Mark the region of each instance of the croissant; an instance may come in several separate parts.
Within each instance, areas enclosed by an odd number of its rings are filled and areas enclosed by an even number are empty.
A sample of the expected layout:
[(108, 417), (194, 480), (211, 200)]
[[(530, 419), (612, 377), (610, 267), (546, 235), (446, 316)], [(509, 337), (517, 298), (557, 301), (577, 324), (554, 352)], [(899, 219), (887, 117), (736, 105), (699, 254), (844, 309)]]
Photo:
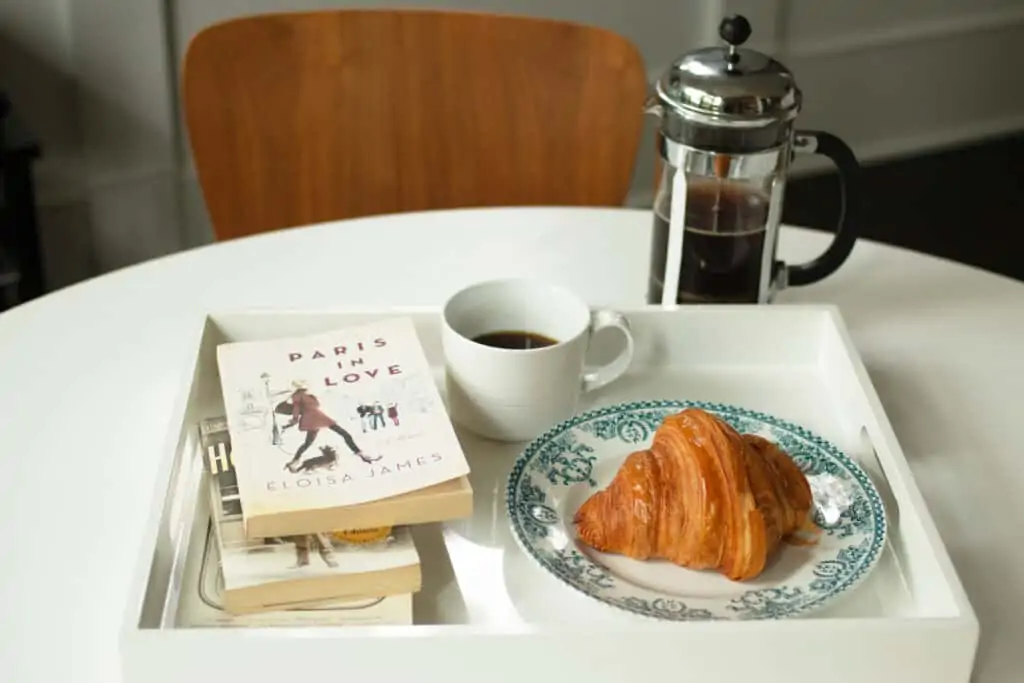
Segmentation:
[(716, 570), (736, 582), (757, 577), (778, 545), (796, 531), (810, 529), (812, 498), (807, 480), (795, 462), (772, 442), (757, 435), (742, 435), (711, 413), (693, 408), (666, 417), (648, 449), (630, 453), (609, 486), (588, 498), (573, 517), (579, 539), (596, 550), (621, 554), (638, 560), (663, 559), (688, 568)]

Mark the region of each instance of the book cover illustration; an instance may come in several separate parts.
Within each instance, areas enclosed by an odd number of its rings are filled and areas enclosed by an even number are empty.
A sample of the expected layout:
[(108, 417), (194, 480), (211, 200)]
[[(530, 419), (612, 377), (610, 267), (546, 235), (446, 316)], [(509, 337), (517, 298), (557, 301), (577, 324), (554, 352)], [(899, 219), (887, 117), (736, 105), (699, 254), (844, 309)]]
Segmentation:
[(239, 615), (229, 612), (225, 605), (223, 574), (219, 562), (219, 553), (212, 521), (208, 515), (197, 515), (196, 521), (189, 547), (175, 622), (178, 627), (246, 627), (407, 625), (413, 624), (413, 599), (411, 593), (352, 600), (329, 600), (313, 605)]
[(410, 319), (394, 318), (331, 332), (291, 338), (221, 344), (218, 348), (218, 365), (228, 424), (236, 454), (237, 486), (246, 517), (345, 506), (399, 495), (466, 475), (470, 471)]
[[(363, 574), (418, 566), (419, 556), (407, 528), (360, 530), (253, 539), (245, 536), (243, 522), (243, 508), (239, 496), (230, 435), (224, 416), (203, 420), (200, 424), (201, 445), (209, 478), (209, 501), (211, 522), (218, 545), (225, 596), (233, 608), (243, 604), (249, 607), (275, 600), (274, 585), (305, 579), (304, 596), (317, 595), (316, 585), (308, 580), (320, 578), (324, 595), (336, 589), (346, 575)], [(264, 586), (266, 591), (247, 591), (241, 599), (232, 600), (232, 594)], [(410, 591), (417, 587), (418, 580), (407, 584)]]

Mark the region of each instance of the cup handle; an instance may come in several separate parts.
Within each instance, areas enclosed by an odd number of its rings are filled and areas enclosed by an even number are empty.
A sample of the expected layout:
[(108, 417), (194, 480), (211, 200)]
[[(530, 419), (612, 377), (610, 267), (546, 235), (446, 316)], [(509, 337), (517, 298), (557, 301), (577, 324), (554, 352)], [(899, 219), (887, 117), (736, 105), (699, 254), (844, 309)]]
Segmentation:
[(634, 351), (634, 342), (628, 320), (625, 316), (617, 312), (608, 310), (596, 310), (591, 313), (591, 337), (600, 331), (607, 328), (616, 328), (621, 331), (625, 339), (625, 346), (616, 358), (607, 364), (583, 375), (583, 392), (588, 392), (606, 385), (616, 379), (624, 373), (631, 363)]

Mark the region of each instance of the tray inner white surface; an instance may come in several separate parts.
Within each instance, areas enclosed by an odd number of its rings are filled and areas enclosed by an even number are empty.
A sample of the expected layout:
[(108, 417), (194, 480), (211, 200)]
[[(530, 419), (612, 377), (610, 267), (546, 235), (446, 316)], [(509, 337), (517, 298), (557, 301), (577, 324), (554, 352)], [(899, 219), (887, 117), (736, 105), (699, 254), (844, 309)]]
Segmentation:
[[(637, 344), (635, 360), (627, 376), (584, 398), (581, 409), (637, 399), (691, 399), (735, 404), (793, 421), (827, 438), (866, 468), (881, 492), (890, 524), (890, 540), (876, 569), (865, 582), (829, 607), (798, 618), (805, 621), (843, 618), (945, 618), (962, 616), (959, 599), (934, 554), (934, 540), (923, 528), (914, 505), (893, 467), (893, 444), (879, 444), (878, 411), (862, 387), (831, 311), (812, 307), (719, 307), (712, 309), (696, 308), (672, 312), (649, 309), (628, 312)], [(505, 479), (523, 444), (498, 444), (458, 431), (471, 466), (475, 499), (473, 517), (415, 530), (423, 564), (424, 588), (414, 599), (416, 624), (452, 625), (467, 624), (509, 633), (547, 626), (581, 628), (635, 624), (641, 618), (607, 607), (571, 590), (533, 563), (514, 542), (505, 511)], [(285, 336), (325, 330), (396, 314), (411, 314), (443, 392), (443, 371), (437, 314), (433, 310), (380, 313), (266, 312), (211, 315), (203, 336), (146, 593), (140, 628), (171, 628), (198, 485), (199, 460), (195, 434), (198, 419), (221, 412), (215, 352), (218, 342)], [(595, 340), (591, 356), (599, 361), (616, 351), (620, 342), (612, 331)], [(874, 447), (885, 475), (871, 455)]]

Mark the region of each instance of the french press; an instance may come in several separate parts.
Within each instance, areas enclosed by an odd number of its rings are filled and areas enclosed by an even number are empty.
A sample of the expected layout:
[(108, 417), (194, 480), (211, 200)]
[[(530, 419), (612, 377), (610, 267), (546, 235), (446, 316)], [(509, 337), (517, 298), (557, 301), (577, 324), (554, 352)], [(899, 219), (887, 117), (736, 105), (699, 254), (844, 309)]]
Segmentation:
[[(856, 239), (856, 224), (850, 220), (857, 201), (859, 164), (850, 148), (836, 136), (824, 132), (795, 130), (794, 123), (803, 99), (792, 75), (781, 63), (757, 51), (740, 47), (751, 35), (750, 23), (736, 14), (722, 20), (718, 33), (728, 46), (704, 48), (681, 56), (661, 76), (645, 110), (660, 117), (657, 140), (661, 164), (655, 196), (648, 303), (767, 303), (784, 287), (810, 284), (829, 276), (848, 258)], [(841, 189), (840, 218), (836, 235), (826, 251), (809, 263), (790, 265), (775, 259), (787, 172), (795, 153), (821, 154), (831, 159), (839, 170)]]

